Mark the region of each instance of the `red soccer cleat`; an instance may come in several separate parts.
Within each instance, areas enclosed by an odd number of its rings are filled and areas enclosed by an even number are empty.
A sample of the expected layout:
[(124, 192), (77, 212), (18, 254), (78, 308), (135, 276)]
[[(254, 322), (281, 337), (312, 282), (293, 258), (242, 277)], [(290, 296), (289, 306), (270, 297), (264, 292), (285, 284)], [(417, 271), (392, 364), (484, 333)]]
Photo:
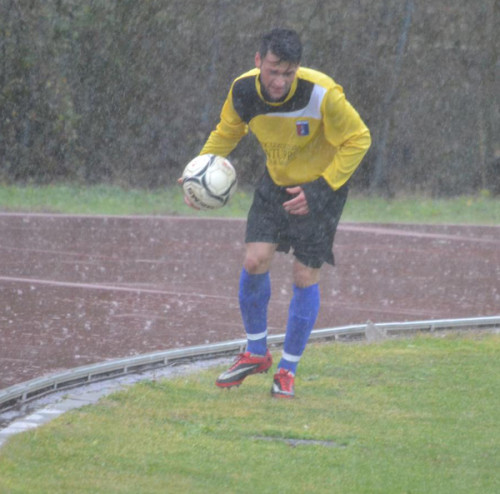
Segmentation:
[(271, 391), (271, 395), (276, 398), (294, 398), (294, 375), (291, 371), (281, 368), (274, 376), (273, 385)]
[(268, 350), (264, 356), (257, 355), (247, 352), (239, 354), (235, 362), (228, 370), (224, 372), (217, 378), (216, 383), (217, 386), (226, 388), (234, 386), (239, 386), (246, 377), (253, 374), (267, 372), (272, 365), (272, 356)]

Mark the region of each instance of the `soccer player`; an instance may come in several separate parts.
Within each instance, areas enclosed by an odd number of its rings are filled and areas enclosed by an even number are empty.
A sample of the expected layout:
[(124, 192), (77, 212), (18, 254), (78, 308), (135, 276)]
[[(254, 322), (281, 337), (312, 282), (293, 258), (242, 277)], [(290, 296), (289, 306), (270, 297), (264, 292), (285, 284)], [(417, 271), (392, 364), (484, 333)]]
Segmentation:
[(213, 154), (226, 157), (249, 131), (253, 132), (266, 154), (266, 169), (256, 187), (246, 226), (246, 251), (239, 283), (239, 302), (247, 340), (247, 350), (238, 356), (234, 364), (216, 380), (216, 385), (223, 388), (240, 385), (247, 376), (267, 371), (272, 365), (272, 357), (267, 347), (267, 309), (271, 294), (271, 285), (269, 271), (275, 252), (293, 250), (293, 295), (290, 303), (284, 345), (271, 390), (271, 395), (280, 398), (294, 398), (294, 376), (319, 312), (320, 302), (319, 282), (321, 266), (325, 263), (334, 264), (333, 249), (334, 236), (347, 196), (349, 179), (360, 163), (371, 143), (370, 132), (356, 111), (346, 99), (342, 87), (328, 76), (318, 71), (301, 67), (302, 44), (297, 33), (289, 29), (274, 29), (262, 37), (260, 47), (255, 56), (255, 68), (234, 79), (222, 109), (218, 124), (199, 154)]

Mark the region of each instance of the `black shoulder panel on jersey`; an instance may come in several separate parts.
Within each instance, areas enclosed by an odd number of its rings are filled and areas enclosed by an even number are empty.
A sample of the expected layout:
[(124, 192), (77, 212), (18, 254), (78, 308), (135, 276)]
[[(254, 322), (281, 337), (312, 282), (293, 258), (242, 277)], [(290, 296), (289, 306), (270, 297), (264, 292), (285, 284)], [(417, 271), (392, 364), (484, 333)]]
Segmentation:
[(281, 105), (269, 105), (260, 98), (255, 86), (255, 76), (250, 76), (237, 80), (233, 87), (233, 106), (240, 117), (244, 122), (249, 123), (251, 119), (259, 115), (269, 113), (274, 113), (293, 112), (305, 107), (309, 102), (314, 85), (313, 83), (302, 79), (298, 80), (297, 88), (295, 93), (291, 99)]

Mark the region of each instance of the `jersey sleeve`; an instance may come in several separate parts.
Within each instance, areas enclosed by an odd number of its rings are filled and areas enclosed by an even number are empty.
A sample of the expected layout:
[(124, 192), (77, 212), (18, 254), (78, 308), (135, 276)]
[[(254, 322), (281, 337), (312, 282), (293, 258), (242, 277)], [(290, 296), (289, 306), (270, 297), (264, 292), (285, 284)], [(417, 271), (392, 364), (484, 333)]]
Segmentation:
[(371, 136), (369, 130), (357, 112), (347, 100), (340, 86), (335, 86), (329, 90), (325, 98), (324, 107), (324, 117), (325, 135), (327, 139), (337, 150), (332, 161), (327, 167), (322, 175), (329, 185), (335, 190), (344, 185), (358, 167), (371, 144)]
[(240, 117), (234, 108), (232, 101), (232, 89), (231, 89), (221, 111), (219, 123), (211, 133), (208, 139), (199, 154), (213, 154), (225, 157), (234, 149), (239, 142), (248, 132), (248, 126)]

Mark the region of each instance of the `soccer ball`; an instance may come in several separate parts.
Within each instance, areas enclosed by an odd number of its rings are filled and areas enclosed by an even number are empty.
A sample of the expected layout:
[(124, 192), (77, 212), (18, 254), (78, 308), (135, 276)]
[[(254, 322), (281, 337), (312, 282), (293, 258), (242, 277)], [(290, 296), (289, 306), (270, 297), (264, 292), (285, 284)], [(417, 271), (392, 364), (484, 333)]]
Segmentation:
[(196, 207), (202, 210), (211, 210), (220, 208), (227, 204), (237, 188), (237, 181), (235, 169), (227, 159), (213, 154), (205, 154), (195, 158), (186, 165), (182, 175), (182, 184), (184, 193), (192, 204)]

